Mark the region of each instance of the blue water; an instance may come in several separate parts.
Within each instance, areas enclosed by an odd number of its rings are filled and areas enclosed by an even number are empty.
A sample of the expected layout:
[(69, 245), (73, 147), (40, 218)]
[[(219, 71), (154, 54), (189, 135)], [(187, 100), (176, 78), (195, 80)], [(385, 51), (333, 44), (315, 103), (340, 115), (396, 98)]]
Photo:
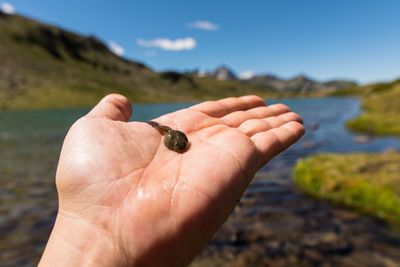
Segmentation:
[[(345, 127), (346, 121), (359, 115), (362, 111), (360, 108), (360, 101), (356, 98), (313, 98), (311, 99), (293, 99), (283, 100), (282, 102), (289, 106), (294, 111), (301, 115), (304, 121), (304, 125), (306, 129), (306, 134), (296, 143), (280, 155), (272, 160), (269, 165), (265, 166), (262, 170), (267, 170), (285, 164), (293, 165), (299, 158), (307, 156), (311, 154), (327, 152), (337, 153), (366, 152), (376, 153), (391, 149), (400, 150), (400, 139), (395, 137), (368, 137), (369, 141), (365, 143), (357, 143), (356, 140), (361, 134), (352, 132)], [(313, 130), (312, 125), (317, 125), (317, 129)]]
[[(299, 99), (267, 100), (267, 104), (280, 102), (285, 104), (303, 117), (306, 133), (300, 141), (283, 153), (285, 158), (292, 162), (299, 157), (322, 152), (330, 152), (339, 153), (364, 151), (371, 152), (380, 152), (387, 149), (400, 149), (400, 139), (393, 137), (379, 137), (371, 138), (369, 142), (362, 144), (356, 143), (355, 138), (361, 134), (351, 132), (344, 126), (345, 122), (361, 113), (360, 104), (357, 98), (335, 98), (307, 98)], [(90, 108), (76, 108), (70, 109), (35, 111), (20, 111), (0, 112), (0, 147), (11, 141), (23, 143), (30, 140), (36, 140), (57, 139), (57, 142), (50, 142), (49, 145), (60, 145), (63, 137), (73, 122), (88, 112)], [(164, 114), (188, 107), (195, 103), (181, 103), (177, 104), (138, 104), (133, 106), (133, 113), (130, 120), (145, 121), (152, 119)], [(317, 129), (311, 130), (311, 125), (317, 125)]]
[[(88, 108), (36, 111), (20, 111), (0, 112), (0, 243), (8, 244), (9, 250), (0, 251), (0, 259), (7, 259), (19, 266), (19, 255), (25, 255), (21, 260), (35, 260), (39, 259), (53, 225), (57, 210), (57, 194), (54, 180), (58, 158), (63, 140), (70, 126), (79, 118), (89, 112)], [(316, 98), (314, 99), (290, 99), (267, 101), (269, 103), (283, 102), (303, 117), (306, 130), (305, 136), (287, 150), (273, 159), (261, 169), (262, 175), (266, 173), (273, 178), (280, 177), (287, 180), (296, 161), (300, 158), (312, 154), (324, 152), (331, 152), (340, 153), (361, 151), (372, 152), (380, 152), (387, 149), (400, 149), (400, 139), (392, 137), (374, 138), (364, 144), (355, 143), (355, 138), (360, 134), (352, 133), (344, 127), (345, 121), (360, 114), (360, 104), (356, 98)], [(166, 113), (190, 106), (193, 102), (185, 104), (160, 104), (134, 105), (131, 120), (146, 121)]]

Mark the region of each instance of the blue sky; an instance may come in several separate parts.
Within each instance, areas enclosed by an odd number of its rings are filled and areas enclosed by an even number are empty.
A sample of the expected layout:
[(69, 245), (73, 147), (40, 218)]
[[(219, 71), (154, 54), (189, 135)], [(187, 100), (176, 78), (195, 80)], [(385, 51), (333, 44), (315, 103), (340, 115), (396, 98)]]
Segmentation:
[(94, 35), (110, 45), (111, 41), (123, 50), (123, 57), (142, 62), (158, 71), (171, 70), (183, 71), (198, 68), (202, 70), (211, 70), (222, 64), (226, 64), (238, 74), (248, 71), (258, 74), (269, 73), (285, 78), (289, 78), (299, 74), (304, 74), (321, 81), (338, 78), (353, 79), (363, 83), (378, 81), (387, 81), (400, 77), (400, 0), (335, 0), (216, 1), (113, 1), (89, 0), (83, 1), (71, 0), (67, 1), (41, 0), (0, 0), (1, 4), (7, 3), (15, 8), (15, 12), (86, 35)]

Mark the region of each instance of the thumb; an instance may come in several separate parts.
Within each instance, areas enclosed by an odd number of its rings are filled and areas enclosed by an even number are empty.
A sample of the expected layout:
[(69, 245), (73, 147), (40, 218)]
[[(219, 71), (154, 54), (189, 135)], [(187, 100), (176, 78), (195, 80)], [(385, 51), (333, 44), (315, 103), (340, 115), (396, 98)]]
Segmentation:
[(86, 116), (93, 117), (106, 117), (112, 120), (122, 121), (126, 122), (130, 117), (132, 113), (132, 109), (131, 105), (129, 101), (126, 97), (119, 94), (109, 94), (102, 99)]

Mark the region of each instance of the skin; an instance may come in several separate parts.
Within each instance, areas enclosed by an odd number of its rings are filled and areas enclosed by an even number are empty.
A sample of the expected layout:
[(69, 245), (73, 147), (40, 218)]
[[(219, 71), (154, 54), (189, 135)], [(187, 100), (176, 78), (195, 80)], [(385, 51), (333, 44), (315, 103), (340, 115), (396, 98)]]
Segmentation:
[(257, 170), (300, 138), (304, 133), (301, 118), (287, 107), (281, 104), (266, 106), (264, 101), (255, 95), (206, 102), (154, 119), (159, 123), (184, 132), (190, 140), (190, 148), (184, 153), (176, 153), (163, 145), (162, 135), (147, 123), (128, 121), (132, 112), (131, 105), (125, 97), (115, 94), (107, 96), (85, 116), (77, 121), (70, 129), (63, 144), (56, 175), (56, 183), (59, 196), (59, 209), (55, 225), (39, 265), (44, 266), (185, 266), (191, 261), (228, 217), (254, 176)]

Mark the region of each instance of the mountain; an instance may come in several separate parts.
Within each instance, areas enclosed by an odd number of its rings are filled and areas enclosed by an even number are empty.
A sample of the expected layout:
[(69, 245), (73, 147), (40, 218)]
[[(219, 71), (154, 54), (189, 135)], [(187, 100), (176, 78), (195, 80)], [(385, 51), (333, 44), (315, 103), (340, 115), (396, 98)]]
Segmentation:
[(287, 93), (306, 94), (316, 92), (326, 92), (326, 93), (335, 91), (340, 90), (344, 88), (351, 88), (357, 86), (357, 83), (352, 81), (336, 80), (322, 83), (314, 80), (304, 75), (299, 75), (291, 79), (285, 80), (272, 75), (256, 75), (250, 79), (243, 81), (249, 85), (281, 93)]
[[(325, 82), (318, 82), (304, 75), (299, 75), (291, 79), (285, 80), (269, 74), (262, 74), (260, 75), (256, 75), (249, 79), (244, 79), (240, 80), (244, 84), (262, 89), (271, 92), (282, 94), (302, 94), (331, 92), (343, 89), (344, 88), (351, 88), (358, 85), (354, 81), (336, 80)], [(186, 73), (198, 77), (209, 77), (224, 81), (234, 81), (239, 80), (233, 71), (226, 66), (220, 66), (213, 71), (201, 72), (197, 69)]]
[(254, 76), (251, 78), (247, 80), (245, 80), (246, 83), (251, 84), (255, 86), (277, 91), (281, 92), (285, 90), (286, 82), (285, 80), (276, 77), (272, 75), (264, 74), (266, 75), (260, 75)]
[(200, 78), (195, 75), (183, 74), (171, 71), (157, 73), (144, 64), (125, 59), (113, 54), (103, 42), (94, 36), (85, 36), (68, 31), (55, 26), (45, 24), (23, 16), (0, 13), (0, 109), (28, 109), (49, 108), (93, 105), (106, 94), (113, 92), (124, 94), (133, 102), (149, 102), (188, 101), (219, 98), (233, 95), (256, 94), (263, 96), (271, 94), (262, 89), (248, 86), (236, 80), (226, 81), (218, 81), (212, 78)]
[(341, 89), (346, 88), (353, 88), (359, 85), (357, 83), (353, 81), (339, 80), (331, 80), (333, 81), (324, 82), (323, 84), (329, 88)]
[(287, 80), (285, 88), (285, 90), (292, 91), (299, 91), (302, 93), (310, 92), (315, 91), (321, 91), (325, 89), (326, 89), (322, 84), (315, 81), (303, 75), (298, 75), (300, 76), (297, 76), (292, 79)]
[(86, 106), (91, 106), (108, 93), (120, 93), (128, 97), (131, 102), (153, 102), (190, 101), (211, 99), (248, 94), (256, 94), (264, 97), (322, 95), (336, 91), (340, 89), (354, 87), (355, 83), (346, 81), (331, 81), (324, 83), (320, 83), (304, 76), (300, 76), (287, 80), (270, 75), (259, 75), (247, 80), (241, 80), (236, 77), (235, 73), (226, 66), (220, 66), (216, 70), (204, 73), (197, 71), (182, 73), (172, 71), (156, 72), (144, 64), (123, 58), (113, 54), (101, 40), (94, 36), (85, 36), (18, 15), (11, 15), (0, 12), (0, 109), (35, 109)]
[(218, 80), (227, 81), (233, 80), (237, 79), (235, 74), (234, 74), (232, 70), (225, 66), (221, 66), (216, 69), (216, 70), (209, 72), (207, 72), (202, 76), (214, 78)]

